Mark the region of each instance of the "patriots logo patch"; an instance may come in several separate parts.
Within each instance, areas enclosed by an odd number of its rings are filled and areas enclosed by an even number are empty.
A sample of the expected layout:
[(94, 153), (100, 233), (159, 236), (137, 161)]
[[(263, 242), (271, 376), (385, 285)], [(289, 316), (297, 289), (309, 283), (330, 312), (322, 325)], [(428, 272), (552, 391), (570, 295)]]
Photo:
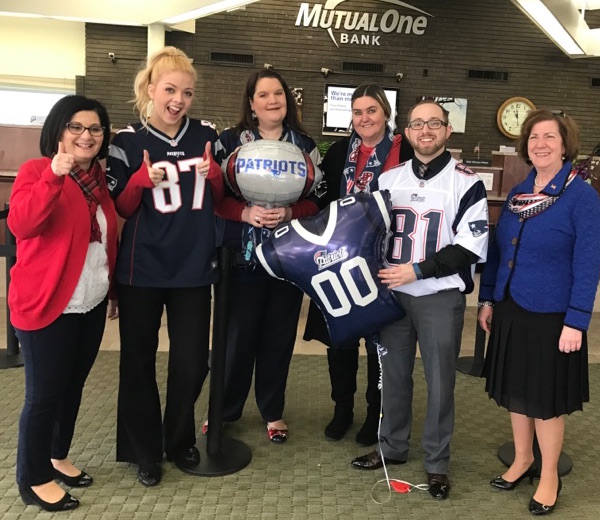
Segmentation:
[(113, 191), (117, 184), (117, 179), (109, 175), (106, 175), (107, 185), (109, 190), (112, 191)]
[(469, 222), (469, 229), (471, 230), (473, 237), (478, 237), (488, 232), (489, 230), (488, 222), (485, 220), (476, 220), (478, 221)]
[(240, 135), (240, 142), (243, 144), (241, 145), (246, 144), (255, 140), (255, 137), (253, 133), (249, 130), (244, 130)]

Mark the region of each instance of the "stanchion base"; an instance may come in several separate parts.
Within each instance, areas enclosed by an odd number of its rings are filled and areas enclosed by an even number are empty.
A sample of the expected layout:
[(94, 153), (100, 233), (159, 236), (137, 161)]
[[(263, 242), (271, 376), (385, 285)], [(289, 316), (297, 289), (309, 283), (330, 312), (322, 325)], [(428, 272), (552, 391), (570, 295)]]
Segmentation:
[(6, 349), (0, 349), (0, 369), (13, 368), (20, 367), (24, 365), (23, 359), (21, 354), (19, 353), (15, 355), (8, 355)]
[[(498, 449), (498, 457), (507, 467), (511, 465), (515, 457), (514, 442), (507, 442)], [(563, 452), (561, 452), (558, 464), (558, 472), (561, 477), (571, 472), (573, 466), (571, 458)], [(539, 478), (539, 463), (536, 469), (535, 478)]]
[(475, 358), (472, 356), (466, 356), (458, 359), (456, 364), (456, 368), (459, 372), (476, 377), (480, 377), (482, 373), (483, 365), (480, 363), (475, 363)]
[(241, 441), (231, 438), (223, 437), (221, 443), (221, 452), (216, 455), (209, 455), (206, 450), (206, 439), (204, 436), (197, 444), (200, 454), (200, 461), (199, 465), (192, 469), (179, 468), (186, 473), (198, 476), (221, 476), (231, 474), (239, 471), (245, 467), (250, 463), (252, 457), (252, 453), (249, 447)]

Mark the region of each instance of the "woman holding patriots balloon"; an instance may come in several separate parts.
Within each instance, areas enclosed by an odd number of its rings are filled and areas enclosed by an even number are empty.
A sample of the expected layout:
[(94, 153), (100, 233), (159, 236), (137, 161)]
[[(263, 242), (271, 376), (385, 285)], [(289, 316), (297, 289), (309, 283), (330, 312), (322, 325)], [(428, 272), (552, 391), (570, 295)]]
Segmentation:
[[(287, 376), (296, 338), (296, 333), (303, 293), (290, 283), (273, 278), (261, 267), (250, 260), (251, 251), (278, 225), (295, 218), (316, 214), (319, 209), (316, 198), (311, 195), (287, 206), (268, 208), (248, 202), (230, 191), (217, 209), (217, 213), (222, 219), (220, 230), (222, 243), (230, 248), (236, 256), (236, 264), (231, 273), (228, 320), (223, 419), (227, 423), (240, 419), (251, 385), (254, 370), (256, 400), (261, 416), (267, 424), (267, 432), (270, 442), (281, 443), (287, 441), (288, 429), (283, 417)], [(292, 143), (308, 154), (315, 164), (321, 162), (318, 149), (301, 124), (291, 90), (281, 75), (272, 69), (263, 69), (252, 74), (248, 80), (243, 94), (241, 119), (236, 126), (222, 132), (215, 146), (216, 159), (225, 165), (233, 152), (246, 143), (263, 140), (268, 140)]]

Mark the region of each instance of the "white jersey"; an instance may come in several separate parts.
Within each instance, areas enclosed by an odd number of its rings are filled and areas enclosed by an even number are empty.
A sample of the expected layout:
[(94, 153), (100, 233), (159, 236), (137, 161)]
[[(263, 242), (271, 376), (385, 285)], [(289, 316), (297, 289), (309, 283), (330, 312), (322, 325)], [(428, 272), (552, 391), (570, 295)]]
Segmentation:
[[(447, 245), (459, 245), (478, 256), (481, 262), (486, 261), (488, 238), (488, 209), (485, 188), (479, 177), (461, 163), (452, 158), (442, 171), (429, 180), (420, 179), (413, 171), (411, 160), (382, 174), (379, 180), (379, 189), (390, 190), (392, 205), (392, 232), (386, 260), (388, 265), (422, 262)], [(423, 279), (394, 289), (414, 296), (421, 296), (457, 288), (463, 292), (472, 281), (475, 266), (471, 265), (468, 271), (444, 277)]]

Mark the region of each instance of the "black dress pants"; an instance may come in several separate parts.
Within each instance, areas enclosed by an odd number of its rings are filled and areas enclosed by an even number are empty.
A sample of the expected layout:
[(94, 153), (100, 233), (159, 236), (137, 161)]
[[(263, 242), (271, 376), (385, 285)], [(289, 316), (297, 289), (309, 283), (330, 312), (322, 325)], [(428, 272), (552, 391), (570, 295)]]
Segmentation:
[(228, 328), (226, 353), (225, 392), (223, 416), (224, 421), (233, 421), (240, 418), (252, 383), (252, 375), (255, 370), (255, 392), (257, 405), (263, 419), (267, 422), (279, 420), (283, 415), (287, 378), (294, 347), (303, 293), (290, 283), (270, 277), (259, 267), (250, 272), (243, 268), (232, 268), (228, 298)]
[[(196, 444), (196, 432), (194, 407), (208, 372), (208, 356), (211, 304), (211, 286), (191, 288), (144, 288), (119, 285), (119, 324), (121, 343), (120, 370), (117, 421), (117, 460), (143, 465), (161, 462), (164, 452), (170, 457)], [(167, 327), (169, 338), (169, 355), (165, 412), (162, 420), (160, 399), (156, 376), (156, 354), (158, 347), (158, 335), (164, 306), (167, 313)]]

